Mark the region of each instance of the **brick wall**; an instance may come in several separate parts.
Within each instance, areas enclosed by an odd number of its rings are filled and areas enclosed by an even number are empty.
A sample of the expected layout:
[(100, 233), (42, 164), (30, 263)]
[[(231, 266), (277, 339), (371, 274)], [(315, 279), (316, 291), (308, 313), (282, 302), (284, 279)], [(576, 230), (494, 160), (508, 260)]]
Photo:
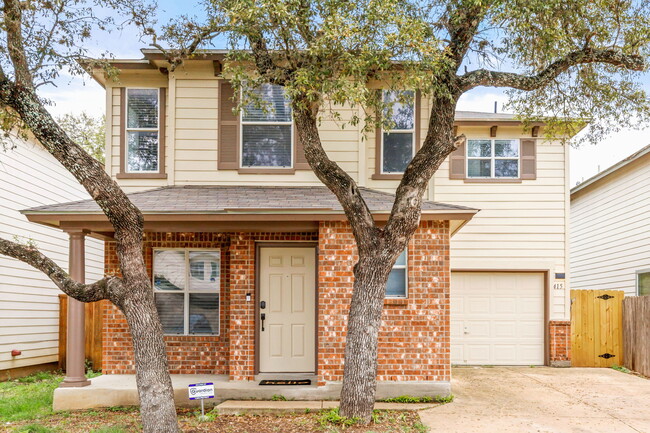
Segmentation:
[[(450, 280), (449, 259), (449, 231), (447, 222), (425, 222), (420, 225), (409, 244), (408, 255), (408, 299), (386, 299), (379, 339), (379, 361), (378, 380), (429, 381), (450, 381), (449, 326), (449, 284)], [(357, 260), (353, 237), (348, 222), (321, 222), (319, 230), (319, 301), (318, 366), (319, 384), (342, 380), (346, 321), (353, 284), (352, 264)]]
[(550, 361), (551, 365), (566, 365), (570, 362), (571, 356), (571, 336), (570, 321), (550, 321), (549, 324), (550, 348)]

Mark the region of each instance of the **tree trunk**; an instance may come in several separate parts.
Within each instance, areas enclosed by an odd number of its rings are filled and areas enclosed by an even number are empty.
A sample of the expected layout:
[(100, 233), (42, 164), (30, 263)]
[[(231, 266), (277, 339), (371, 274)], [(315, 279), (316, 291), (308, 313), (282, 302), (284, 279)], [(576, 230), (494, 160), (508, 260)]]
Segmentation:
[(169, 372), (162, 326), (159, 319), (155, 303), (152, 287), (145, 273), (145, 278), (127, 288), (131, 293), (119, 306), (125, 315), (132, 338), (135, 358), (136, 380), (140, 403), (141, 416), (144, 433), (179, 433), (175, 404), (173, 397), (173, 389)]
[[(348, 320), (345, 350), (345, 360), (343, 385), (340, 398), (340, 415), (350, 418), (357, 418), (366, 423), (370, 422), (375, 401), (378, 358), (378, 338), (387, 281), (394, 261), (387, 258), (391, 253), (385, 255), (378, 251), (369, 257), (361, 257), (354, 267), (354, 285)], [(394, 254), (396, 258), (401, 251)]]

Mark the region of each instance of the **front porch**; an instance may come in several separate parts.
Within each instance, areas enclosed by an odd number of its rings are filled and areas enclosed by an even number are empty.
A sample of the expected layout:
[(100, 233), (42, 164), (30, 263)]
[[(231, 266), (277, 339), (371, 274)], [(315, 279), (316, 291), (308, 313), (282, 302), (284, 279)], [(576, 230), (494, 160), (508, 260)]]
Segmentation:
[[(188, 384), (211, 382), (215, 384), (215, 398), (204, 401), (209, 405), (215, 405), (227, 400), (272, 400), (274, 395), (281, 395), (288, 400), (305, 401), (324, 401), (338, 400), (341, 388), (341, 382), (329, 383), (323, 386), (316, 386), (315, 382), (309, 386), (259, 386), (259, 380), (249, 381), (230, 381), (228, 375), (190, 374), (171, 375), (175, 401), (178, 407), (200, 406), (199, 400), (188, 400)], [(93, 378), (91, 385), (80, 388), (57, 388), (54, 393), (53, 409), (57, 411), (62, 410), (74, 410), (121, 406), (138, 406), (139, 402), (136, 384), (135, 375), (119, 375), (111, 374)], [(450, 392), (450, 382), (379, 382), (377, 389), (377, 400), (406, 395), (417, 397), (436, 396), (447, 396)]]

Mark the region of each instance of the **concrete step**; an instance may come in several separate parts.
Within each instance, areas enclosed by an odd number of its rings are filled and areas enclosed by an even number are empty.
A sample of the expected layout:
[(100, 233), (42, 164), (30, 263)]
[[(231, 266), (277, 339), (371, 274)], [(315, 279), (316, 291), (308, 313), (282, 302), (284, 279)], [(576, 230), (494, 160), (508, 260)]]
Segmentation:
[[(273, 414), (302, 413), (308, 411), (312, 412), (333, 409), (339, 406), (339, 401), (271, 401), (249, 400), (228, 400), (216, 406), (217, 413), (225, 415), (233, 415), (252, 414), (256, 415)], [(377, 402), (374, 409), (383, 410), (406, 411), (414, 411), (426, 409), (437, 406), (437, 403), (422, 403), (414, 404)]]

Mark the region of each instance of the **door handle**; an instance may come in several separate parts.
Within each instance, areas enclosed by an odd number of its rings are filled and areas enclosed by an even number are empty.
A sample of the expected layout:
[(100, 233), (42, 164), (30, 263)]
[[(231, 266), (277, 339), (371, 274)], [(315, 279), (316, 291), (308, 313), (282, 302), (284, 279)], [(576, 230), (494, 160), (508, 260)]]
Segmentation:
[(265, 313), (261, 313), (261, 331), (263, 331), (265, 330), (264, 326), (264, 322), (266, 319), (266, 315)]

